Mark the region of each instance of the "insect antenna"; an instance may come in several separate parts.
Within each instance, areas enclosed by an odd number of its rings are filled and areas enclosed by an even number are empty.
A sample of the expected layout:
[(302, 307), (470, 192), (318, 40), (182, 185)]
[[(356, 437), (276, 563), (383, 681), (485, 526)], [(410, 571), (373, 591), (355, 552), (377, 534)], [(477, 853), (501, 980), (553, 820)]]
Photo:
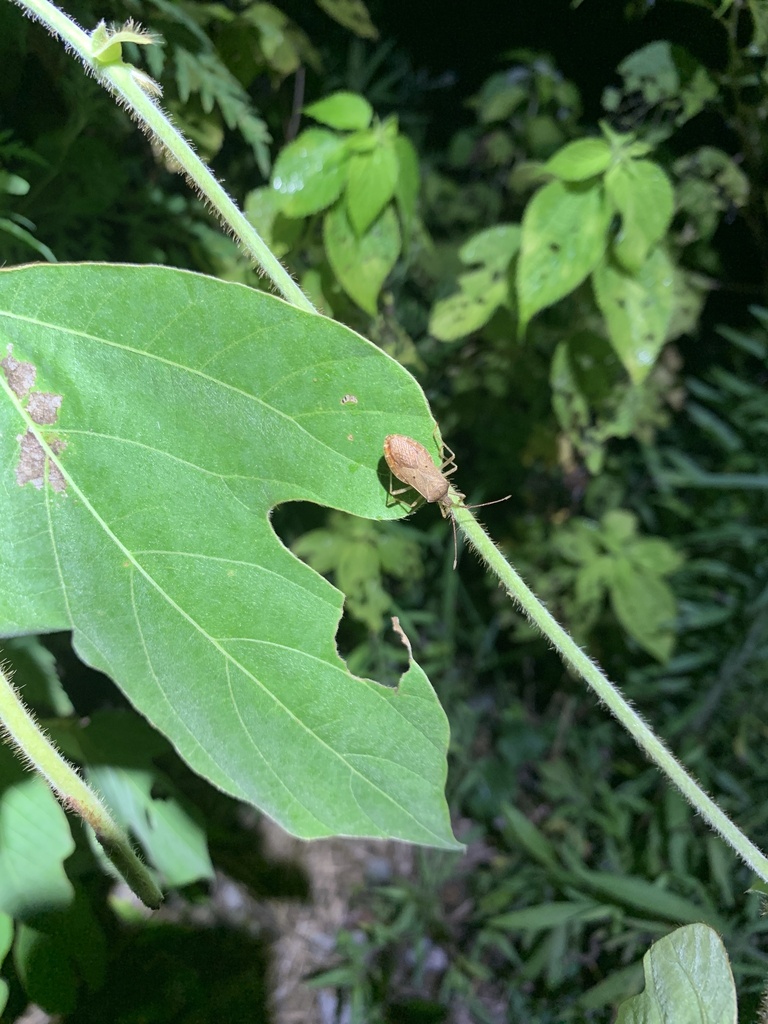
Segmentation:
[(450, 507), (450, 517), (452, 522), (454, 545), (454, 556), (453, 569), (456, 570), (458, 557), (457, 532), (455, 513), (456, 508), (474, 509), (500, 503), (510, 499), (513, 495), (507, 495), (505, 497), (486, 502), (469, 505), (461, 504)]

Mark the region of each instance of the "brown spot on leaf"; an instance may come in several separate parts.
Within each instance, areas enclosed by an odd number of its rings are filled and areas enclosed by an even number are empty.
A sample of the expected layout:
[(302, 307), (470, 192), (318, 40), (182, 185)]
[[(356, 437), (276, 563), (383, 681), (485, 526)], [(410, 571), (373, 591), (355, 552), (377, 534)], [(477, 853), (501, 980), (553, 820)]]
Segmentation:
[(58, 414), (58, 410), (61, 405), (62, 397), (53, 393), (33, 392), (29, 397), (26, 409), (32, 420), (38, 424), (55, 424)]
[[(11, 344), (7, 349), (7, 354), (0, 364), (12, 391), (20, 399), (27, 398), (25, 410), (31, 420), (38, 425), (51, 425), (56, 422), (62, 401), (62, 395), (31, 390), (36, 382), (36, 368), (33, 364), (21, 362), (13, 357)], [(66, 482), (60, 470), (48, 457), (39, 440), (31, 430), (16, 439), (20, 442), (19, 461), (16, 470), (16, 477), (19, 487), (29, 483), (41, 490), (47, 478), (53, 491), (62, 492), (66, 490)], [(48, 449), (57, 456), (66, 447), (66, 443), (58, 438), (47, 439)]]
[[(16, 477), (19, 487), (30, 483), (38, 489), (42, 489), (45, 479), (47, 456), (36, 436), (29, 429), (20, 439), (20, 457), (16, 472)], [(63, 492), (66, 488), (66, 482), (57, 466), (49, 461), (48, 466), (48, 481), (55, 492)], [(54, 437), (47, 443), (54, 454), (59, 454), (66, 446), (66, 442)]]
[(10, 387), (19, 399), (24, 398), (33, 386), (36, 378), (36, 367), (32, 364), (18, 361), (11, 355), (11, 346), (8, 346), (8, 354), (0, 363)]

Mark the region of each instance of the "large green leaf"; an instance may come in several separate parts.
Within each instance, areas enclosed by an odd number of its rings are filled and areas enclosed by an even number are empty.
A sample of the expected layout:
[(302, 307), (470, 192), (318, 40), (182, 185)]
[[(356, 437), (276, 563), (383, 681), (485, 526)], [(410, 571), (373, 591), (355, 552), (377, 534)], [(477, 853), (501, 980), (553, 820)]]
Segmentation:
[(427, 404), (416, 382), (393, 360), (346, 328), (248, 288), (169, 269), (88, 265), (35, 267), (0, 272), (0, 311), (3, 358), (0, 445), (3, 561), (0, 570), (0, 629), (8, 634), (72, 628), (77, 651), (88, 663), (108, 673), (196, 771), (226, 792), (254, 803), (300, 837), (342, 834), (390, 836), (454, 849), (444, 794), (448, 724), (426, 677), (414, 663), (395, 689), (350, 675), (333, 642), (342, 606), (341, 594), (283, 547), (270, 525), (269, 510), (283, 501), (310, 501), (380, 520), (403, 513), (387, 506), (386, 477), (381, 470), (383, 437), (394, 430), (415, 437), (436, 451)]
[(645, 990), (620, 1006), (616, 1024), (737, 1024), (737, 1008), (735, 987), (726, 952), (717, 932), (702, 924), (692, 924), (680, 928), (655, 943), (643, 958)]

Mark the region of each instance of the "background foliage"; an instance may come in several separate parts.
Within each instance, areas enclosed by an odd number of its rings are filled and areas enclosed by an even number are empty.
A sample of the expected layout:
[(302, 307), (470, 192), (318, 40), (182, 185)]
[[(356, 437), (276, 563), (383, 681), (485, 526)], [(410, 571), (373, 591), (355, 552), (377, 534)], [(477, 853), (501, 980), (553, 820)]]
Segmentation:
[[(458, 482), (473, 502), (514, 494), (484, 514), (490, 530), (545, 600), (751, 836), (766, 845), (765, 667), (768, 662), (766, 505), (768, 438), (765, 152), (767, 16), (761, 3), (598, 5), (534, 4), (506, 26), (478, 11), (475, 45), (487, 55), (471, 64), (450, 47), (471, 29), (453, 13), (429, 27), (430, 49), (419, 48), (423, 29), (389, 5), (333, 4), (133, 3), (111, 9), (67, 8), (83, 24), (135, 16), (165, 39), (146, 53), (146, 69), (164, 85), (164, 101), (313, 299), (330, 315), (360, 331), (417, 375), (459, 463)], [(406, 525), (378, 524), (291, 502), (273, 517), (284, 542), (348, 595), (338, 643), (353, 672), (394, 680), (405, 658), (387, 617), (398, 614), (445, 706), (453, 727), (448, 798), (469, 854), (420, 853), (413, 874), (362, 891), (338, 940), (332, 972), (316, 978), (358, 1020), (608, 1021), (618, 1001), (640, 988), (647, 945), (682, 922), (707, 921), (721, 934), (731, 959), (744, 1021), (756, 1019), (766, 973), (765, 926), (748, 872), (705, 830), (465, 555), (454, 575), (445, 524), (431, 511)], [(0, 947), (9, 1021), (31, 1000), (69, 1020), (259, 1019), (267, 1019), (261, 947), (211, 929), (205, 938), (172, 922), (145, 925), (110, 889), (94, 853), (47, 792), (2, 754), (1, 834), (18, 836), (30, 881), (0, 867)], [(40, 259), (148, 262), (191, 268), (262, 288), (262, 282), (126, 118), (46, 34), (8, 5), (1, 8), (0, 244), (4, 265)], [(113, 799), (167, 884), (200, 904), (217, 866), (255, 892), (285, 893), (290, 882), (266, 875), (236, 808), (192, 777), (106, 681), (77, 663), (64, 635), (4, 644), (24, 693), (60, 744)], [(162, 985), (141, 985), (148, 957), (164, 963)]]

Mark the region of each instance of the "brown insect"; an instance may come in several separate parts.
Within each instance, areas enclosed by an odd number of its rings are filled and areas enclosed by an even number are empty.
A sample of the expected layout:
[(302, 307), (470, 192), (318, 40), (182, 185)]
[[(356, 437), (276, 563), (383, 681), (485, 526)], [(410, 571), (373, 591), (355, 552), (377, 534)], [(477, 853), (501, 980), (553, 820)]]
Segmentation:
[[(392, 475), (407, 486), (393, 491), (390, 483), (390, 493), (394, 498), (412, 489), (428, 502), (438, 504), (442, 517), (452, 519), (455, 554), (453, 568), (457, 565), (456, 523), (453, 509), (462, 503), (465, 495), (456, 488), (450, 493), (450, 484), (447, 478), (457, 470), (454, 453), (443, 443), (443, 450), (449, 453), (448, 458), (444, 458), (441, 467), (436, 466), (426, 448), (418, 442), (405, 435), (393, 434), (386, 437), (383, 444), (384, 457)], [(409, 506), (413, 509), (418, 503), (418, 499)], [(496, 501), (508, 500), (504, 498)], [(482, 507), (477, 505), (468, 507)]]

